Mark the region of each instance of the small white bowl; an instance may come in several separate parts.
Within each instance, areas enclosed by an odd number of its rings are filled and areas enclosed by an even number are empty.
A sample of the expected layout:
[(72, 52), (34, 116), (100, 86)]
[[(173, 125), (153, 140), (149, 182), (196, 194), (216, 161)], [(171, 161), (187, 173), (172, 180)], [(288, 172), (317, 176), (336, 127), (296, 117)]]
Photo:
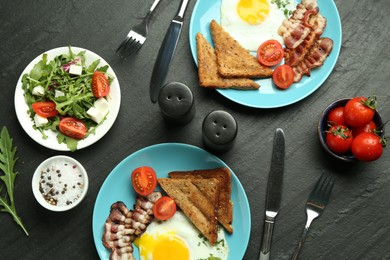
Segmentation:
[[(40, 164), (35, 171), (32, 180), (32, 187), (33, 193), (37, 201), (45, 208), (52, 211), (57, 211), (57, 212), (70, 210), (79, 204), (83, 199), (87, 193), (89, 184), (87, 172), (81, 164), (76, 160), (67, 156), (60, 155), (58, 156), (50, 157)], [(53, 189), (50, 194), (46, 191)], [(51, 198), (52, 203), (49, 203), (49, 198)], [(47, 194), (46, 199), (43, 194)]]

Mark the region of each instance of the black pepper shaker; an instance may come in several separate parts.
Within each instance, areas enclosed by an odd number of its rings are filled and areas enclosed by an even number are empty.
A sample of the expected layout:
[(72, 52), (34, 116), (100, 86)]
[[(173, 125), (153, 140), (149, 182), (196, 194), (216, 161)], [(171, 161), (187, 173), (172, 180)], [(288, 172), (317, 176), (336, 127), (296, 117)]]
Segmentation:
[(192, 92), (189, 87), (182, 83), (178, 82), (171, 82), (165, 85), (164, 85), (159, 94), (158, 103), (162, 114), (164, 118), (169, 122), (174, 124), (183, 125), (189, 123), (193, 118), (195, 114), (195, 108), (194, 97)]
[(217, 152), (224, 152), (231, 148), (235, 141), (237, 134), (238, 130), (238, 126), (236, 121), (232, 115), (225, 111), (221, 110), (216, 110), (209, 113), (205, 118), (203, 122), (202, 127), (203, 140), (206, 146), (210, 149)]

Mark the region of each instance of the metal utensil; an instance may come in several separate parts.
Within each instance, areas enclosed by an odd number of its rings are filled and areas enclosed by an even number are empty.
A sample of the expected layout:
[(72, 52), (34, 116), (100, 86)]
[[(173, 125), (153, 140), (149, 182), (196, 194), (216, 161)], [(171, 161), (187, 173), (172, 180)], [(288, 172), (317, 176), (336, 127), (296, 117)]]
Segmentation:
[(297, 259), (303, 244), (305, 240), (310, 226), (313, 220), (320, 216), (328, 203), (331, 192), (335, 182), (335, 176), (330, 176), (323, 174), (318, 181), (313, 190), (309, 196), (305, 207), (307, 218), (307, 220), (304, 228), (303, 233), (294, 253), (292, 258), (293, 260)]
[(171, 61), (175, 52), (176, 48), (180, 35), (183, 23), (183, 19), (186, 8), (188, 4), (189, 0), (182, 0), (178, 11), (176, 15), (172, 20), (161, 46), (156, 60), (152, 75), (150, 86), (150, 97), (152, 102), (157, 102), (159, 92), (163, 85), (167, 75)]
[(259, 260), (265, 260), (269, 259), (272, 236), (276, 217), (279, 211), (281, 199), (282, 186), (283, 178), (284, 167), (285, 149), (285, 137), (284, 133), (281, 128), (276, 129), (273, 144), (273, 150), (270, 169), (268, 178), (267, 191), (265, 210), (265, 216), (263, 234), (261, 249), (259, 255)]
[(129, 56), (134, 53), (138, 51), (142, 46), (146, 39), (146, 37), (148, 33), (148, 24), (151, 16), (154, 10), (158, 4), (161, 0), (155, 0), (152, 5), (149, 11), (143, 19), (141, 23), (135, 26), (130, 30), (125, 39), (117, 49), (116, 52), (117, 53), (122, 57)]

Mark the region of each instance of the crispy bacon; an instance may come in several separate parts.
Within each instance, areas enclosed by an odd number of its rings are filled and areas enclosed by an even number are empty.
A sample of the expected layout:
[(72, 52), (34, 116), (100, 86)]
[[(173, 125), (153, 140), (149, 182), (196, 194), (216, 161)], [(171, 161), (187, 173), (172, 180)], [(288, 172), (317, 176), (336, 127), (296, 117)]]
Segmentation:
[(309, 51), (305, 59), (292, 68), (295, 74), (294, 78), (294, 82), (299, 82), (304, 74), (310, 76), (310, 70), (317, 67), (322, 66), (325, 60), (330, 53), (333, 47), (333, 41), (329, 38), (321, 38), (315, 42), (315, 43)]
[(119, 201), (112, 204), (109, 215), (104, 225), (105, 231), (102, 238), (102, 242), (104, 246), (112, 251), (110, 257), (111, 260), (136, 260), (132, 254), (133, 250), (132, 242), (145, 231), (147, 226), (151, 221), (153, 217), (152, 214), (152, 208), (155, 202), (162, 196), (160, 192), (155, 192), (146, 197), (136, 197), (136, 202), (133, 210), (129, 210), (123, 202)]

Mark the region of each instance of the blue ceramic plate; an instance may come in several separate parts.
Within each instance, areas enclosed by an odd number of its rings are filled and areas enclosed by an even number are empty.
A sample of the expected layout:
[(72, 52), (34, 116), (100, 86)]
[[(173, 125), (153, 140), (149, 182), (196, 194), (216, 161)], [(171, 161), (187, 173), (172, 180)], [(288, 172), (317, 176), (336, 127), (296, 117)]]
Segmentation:
[[(230, 249), (229, 256), (229, 260), (242, 259), (246, 250), (249, 241), (251, 222), (249, 204), (244, 190), (236, 175), (232, 171), (223, 161), (211, 154), (197, 147), (189, 145), (176, 143), (167, 143), (150, 146), (133, 153), (116, 166), (106, 179), (103, 184), (98, 194), (94, 208), (92, 225), (94, 241), (99, 255), (101, 259), (109, 259), (110, 251), (105, 248), (102, 244), (102, 238), (104, 231), (104, 224), (109, 214), (111, 204), (119, 200), (124, 202), (127, 206), (131, 208), (135, 201), (135, 193), (131, 186), (130, 176), (133, 169), (142, 166), (151, 166), (156, 172), (158, 177), (167, 177), (170, 171), (177, 171), (225, 167), (229, 168), (232, 174), (232, 192), (231, 199), (233, 203), (233, 234), (226, 233), (226, 239)], [(134, 246), (134, 255), (138, 258), (138, 249)]]
[[(311, 77), (304, 76), (299, 83), (294, 83), (288, 90), (279, 90), (273, 84), (271, 79), (266, 79), (256, 80), (261, 86), (259, 90), (250, 90), (246, 91), (229, 89), (217, 89), (218, 92), (227, 98), (235, 102), (249, 107), (260, 108), (273, 108), (286, 106), (299, 101), (311, 94), (320, 87), (330, 74), (335, 65), (339, 55), (342, 39), (342, 32), (341, 23), (336, 4), (331, 0), (325, 1), (318, 1), (320, 13), (327, 19), (327, 25), (322, 36), (331, 38), (334, 42), (333, 50), (325, 62), (321, 67), (311, 70)], [(195, 35), (200, 31), (210, 43), (213, 43), (209, 29), (209, 24), (213, 18), (220, 23), (220, 11), (221, 1), (198, 0), (193, 11), (190, 23), (189, 34), (190, 46), (194, 60), (197, 64), (196, 45)]]

